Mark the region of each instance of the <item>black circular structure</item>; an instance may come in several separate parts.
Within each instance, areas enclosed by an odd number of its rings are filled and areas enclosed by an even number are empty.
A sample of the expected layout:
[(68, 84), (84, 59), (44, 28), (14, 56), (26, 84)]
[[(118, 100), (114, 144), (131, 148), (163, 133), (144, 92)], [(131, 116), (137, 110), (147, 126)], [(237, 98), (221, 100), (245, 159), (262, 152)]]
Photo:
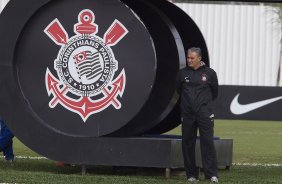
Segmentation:
[(150, 97), (139, 113), (134, 118), (134, 119), (121, 129), (114, 133), (113, 135), (123, 136), (124, 135), (138, 135), (142, 134), (158, 124), (170, 113), (175, 104), (171, 101), (178, 95), (175, 92), (175, 77), (180, 67), (181, 62), (185, 61), (185, 52), (178, 32), (168, 17), (164, 15), (161, 11), (149, 2), (136, 0), (135, 1), (127, 0), (123, 0), (132, 10), (138, 14), (150, 33), (154, 42), (157, 58), (156, 77)]
[[(151, 0), (150, 3), (158, 9), (163, 12), (164, 16), (170, 20), (170, 24), (172, 24), (177, 31), (180, 37), (176, 38), (177, 44), (183, 44), (184, 49), (186, 54), (187, 49), (193, 47), (201, 47), (202, 53), (205, 62), (209, 67), (209, 60), (208, 49), (206, 45), (205, 40), (199, 29), (194, 21), (183, 11), (179, 8), (173, 4), (167, 1), (161, 0)], [(161, 134), (166, 132), (178, 126), (181, 122), (180, 108), (179, 103), (177, 105), (178, 96), (174, 96), (171, 101), (170, 106), (173, 108), (167, 116), (154, 127), (147, 131), (146, 130), (146, 134)], [(182, 68), (186, 66), (186, 58), (184, 61), (180, 60), (179, 64), (179, 68)]]
[(179, 69), (185, 66), (185, 50), (191, 46), (199, 46), (203, 48), (204, 57), (208, 58), (205, 42), (199, 30), (190, 17), (172, 4), (163, 0), (152, 1), (136, 0), (59, 0), (29, 0), (21, 1), (11, 0), (0, 15), (0, 56), (0, 112), (16, 136), (26, 145), (35, 151), (49, 158), (70, 163), (90, 163), (91, 153), (100, 145), (95, 145), (98, 137), (121, 137), (142, 135), (148, 133), (162, 133), (178, 125), (180, 116), (177, 103), (178, 96), (175, 90), (175, 78)]
[[(147, 30), (134, 14), (123, 3), (114, 0), (110, 1), (84, 1), (80, 2), (68, 0), (63, 1), (51, 1), (33, 15), (27, 22), (21, 33), (15, 53), (16, 58), (14, 60), (17, 70), (15, 74), (22, 93), (28, 100), (33, 114), (39, 118), (42, 125), (66, 134), (73, 136), (81, 136), (85, 137), (90, 136), (96, 137), (109, 134), (122, 127), (133, 118), (140, 110), (150, 95), (155, 78), (156, 59), (154, 46), (150, 36)], [(90, 52), (100, 50), (106, 50), (100, 53), (100, 60), (105, 61), (107, 57), (109, 61), (103, 63), (108, 65), (108, 69), (104, 68), (97, 81), (89, 84), (80, 83), (77, 75), (71, 74), (70, 65), (76, 62), (72, 57), (85, 49)], [(121, 103), (121, 108), (117, 109), (111, 104), (98, 110), (97, 113), (84, 115), (79, 109), (83, 109), (83, 100), (81, 105), (76, 103), (79, 97), (84, 93), (88, 93), (89, 101), (93, 100), (91, 107), (98, 102), (106, 98), (106, 93), (111, 93), (113, 85), (103, 90), (108, 90), (100, 94), (102, 85), (106, 85), (110, 83), (107, 73), (112, 74), (111, 80), (118, 79), (118, 75), (124, 70), (124, 91), (122, 97), (116, 95), (113, 103)], [(75, 36), (74, 30), (74, 26), (78, 21), (78, 17), (81, 11), (93, 7), (93, 12), (96, 18), (95, 21), (99, 30), (93, 38), (86, 38), (82, 39), (85, 35)], [(121, 41), (114, 46), (110, 47), (103, 43), (103, 39), (108, 29), (115, 20), (119, 20), (126, 28), (128, 32)], [(67, 98), (70, 102), (66, 104), (56, 102), (51, 109), (49, 104), (56, 100), (55, 95), (60, 96), (53, 93), (52, 89), (46, 91), (47, 82), (45, 78), (50, 74), (54, 76), (52, 80), (62, 80), (69, 92), (59, 98)], [(55, 43), (57, 42), (50, 39), (44, 31), (49, 24), (57, 19), (68, 34), (69, 40), (67, 44), (62, 46)], [(74, 47), (83, 41), (89, 43), (79, 47)], [(54, 86), (55, 90), (62, 91), (65, 87)], [(85, 72), (84, 68), (89, 67), (89, 64), (79, 70), (74, 67), (77, 71)], [(92, 85), (95, 87), (93, 91), (94, 97), (90, 88)], [(60, 11), (65, 8), (72, 11)], [(48, 96), (47, 92), (51, 91), (52, 94)], [(85, 101), (86, 111), (87, 111), (87, 101)], [(91, 47), (91, 43), (98, 48)], [(115, 77), (112, 73), (115, 68)], [(120, 13), (108, 13), (106, 11)], [(97, 67), (94, 63), (93, 68)], [(69, 79), (73, 82), (68, 83)], [(94, 90), (100, 90), (98, 93)], [(127, 70), (131, 68), (135, 70)], [(99, 85), (98, 89), (95, 85)], [(82, 90), (84, 86), (86, 90)], [(48, 75), (46, 71), (48, 68)]]

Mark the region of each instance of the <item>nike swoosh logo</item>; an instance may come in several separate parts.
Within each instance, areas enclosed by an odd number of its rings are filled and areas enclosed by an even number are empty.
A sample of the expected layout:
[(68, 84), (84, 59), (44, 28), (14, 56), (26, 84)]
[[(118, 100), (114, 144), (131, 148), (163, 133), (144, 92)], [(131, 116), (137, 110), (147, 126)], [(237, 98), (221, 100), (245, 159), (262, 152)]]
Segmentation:
[(236, 115), (239, 115), (244, 114), (257, 109), (261, 107), (265, 106), (281, 99), (282, 99), (282, 96), (277, 97), (260, 101), (247, 104), (240, 104), (238, 101), (238, 100), (240, 93), (238, 93), (234, 98), (231, 103), (230, 108), (231, 112)]

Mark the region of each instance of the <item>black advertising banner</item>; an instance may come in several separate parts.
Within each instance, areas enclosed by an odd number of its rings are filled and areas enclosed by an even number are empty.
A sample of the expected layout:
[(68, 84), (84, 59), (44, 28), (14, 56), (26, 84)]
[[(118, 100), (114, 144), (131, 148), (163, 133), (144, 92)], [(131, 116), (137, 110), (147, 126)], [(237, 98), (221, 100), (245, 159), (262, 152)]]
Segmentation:
[(280, 112), (282, 105), (282, 87), (269, 87), (247, 86), (234, 86), (224, 85), (219, 87), (219, 95), (214, 104), (214, 112), (217, 119), (237, 119), (260, 120), (278, 120), (276, 121), (282, 120), (282, 113)]

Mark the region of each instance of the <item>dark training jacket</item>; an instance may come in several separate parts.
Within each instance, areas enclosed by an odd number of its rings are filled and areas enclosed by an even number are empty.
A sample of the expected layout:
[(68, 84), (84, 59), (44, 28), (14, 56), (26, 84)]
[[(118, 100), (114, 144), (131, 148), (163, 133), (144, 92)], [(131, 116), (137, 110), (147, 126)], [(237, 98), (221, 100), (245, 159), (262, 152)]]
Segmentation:
[(193, 114), (208, 117), (212, 115), (211, 103), (218, 95), (218, 81), (216, 73), (214, 70), (208, 67), (202, 62), (202, 66), (196, 70), (194, 70), (190, 67), (186, 67), (180, 70), (178, 74), (176, 83), (178, 92), (180, 96), (182, 116), (186, 114), (187, 115)]

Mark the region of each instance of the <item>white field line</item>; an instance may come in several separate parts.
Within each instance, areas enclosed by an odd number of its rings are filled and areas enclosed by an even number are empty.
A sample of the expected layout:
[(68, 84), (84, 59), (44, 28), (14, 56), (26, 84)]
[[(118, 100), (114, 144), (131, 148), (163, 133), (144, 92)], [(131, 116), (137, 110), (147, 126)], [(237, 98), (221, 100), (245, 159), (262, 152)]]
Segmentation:
[[(26, 159), (35, 160), (39, 160), (48, 159), (45, 157), (37, 157), (23, 156), (15, 156), (16, 159)], [(1, 158), (4, 158), (2, 155)], [(2, 184), (1, 182), (0, 184)]]
[(250, 166), (257, 167), (255, 166), (270, 167), (281, 167), (282, 165), (282, 164), (275, 163), (273, 164), (269, 164), (255, 163), (234, 163), (231, 165), (238, 166)]
[(23, 156), (14, 156), (18, 159), (28, 159), (35, 160), (39, 160), (48, 159), (45, 157), (37, 157)]

